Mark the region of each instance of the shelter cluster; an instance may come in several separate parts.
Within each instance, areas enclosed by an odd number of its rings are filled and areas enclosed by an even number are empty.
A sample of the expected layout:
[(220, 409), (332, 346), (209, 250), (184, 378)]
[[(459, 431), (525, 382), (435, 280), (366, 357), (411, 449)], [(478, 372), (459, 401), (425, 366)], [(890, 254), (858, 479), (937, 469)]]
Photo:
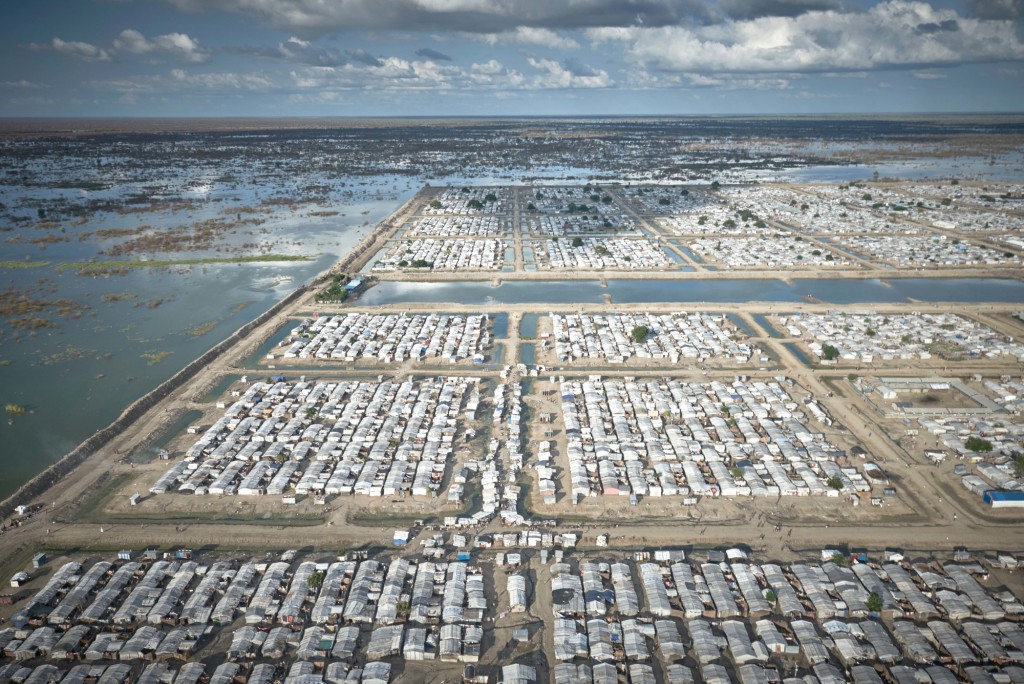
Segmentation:
[(597, 270), (606, 269), (625, 269), (640, 270), (661, 269), (670, 267), (674, 264), (654, 240), (646, 238), (595, 238), (587, 237), (571, 240), (548, 240), (536, 243), (535, 253), (539, 269)]
[(352, 313), (338, 316), (322, 316), (302, 321), (281, 344), (288, 346), (281, 355), (285, 359), (303, 359), (312, 358), (350, 362), (365, 360), (382, 363), (402, 362), (410, 359), (415, 361), (440, 360), (455, 363), (469, 359), (483, 363), (485, 353), (490, 347), (489, 319), (486, 315), (390, 314)]
[(154, 495), (169, 492), (250, 496), (274, 495), (294, 504), (295, 496), (354, 494), (374, 496), (437, 495), (458, 445), (456, 438), (461, 420), (473, 421), (480, 401), (479, 378), (451, 378), (366, 381), (252, 383), (215, 423), (207, 429), (185, 455), (149, 488)]
[(470, 270), (499, 270), (505, 262), (505, 243), (498, 239), (463, 239), (459, 238), (441, 239), (428, 239), (404, 240), (391, 245), (384, 256), (372, 265), (372, 271), (390, 271), (404, 269), (428, 269), (445, 271)]
[[(565, 380), (560, 384), (561, 404), (565, 424), (570, 487), (573, 498), (597, 495), (668, 496), (769, 496), (869, 494), (872, 486), (856, 468), (845, 465), (847, 455), (827, 440), (822, 432), (812, 431), (800, 406), (779, 381), (691, 382), (668, 378), (658, 381), (590, 378), (584, 381)], [(823, 409), (810, 398), (804, 405), (819, 423), (832, 422)]]
[[(31, 684), (92, 682), (306, 684), (357, 682), (381, 684), (424, 675), (426, 668), (461, 663), (471, 681), (540, 683), (540, 672), (517, 655), (526, 647), (551, 652), (550, 681), (562, 683), (689, 682), (900, 684), (1017, 681), (1024, 675), (1024, 605), (1010, 592), (988, 586), (989, 568), (964, 553), (947, 562), (910, 562), (895, 550), (873, 557), (822, 549), (820, 562), (758, 562), (739, 549), (701, 551), (690, 556), (678, 548), (625, 555), (576, 551), (576, 535), (526, 531), (498, 535), (432, 534), (415, 550), (397, 533), (395, 551), (296, 561), (294, 550), (273, 558), (195, 558), (187, 548), (170, 553), (120, 551), (117, 560), (67, 561), (21, 602), (9, 625), (0, 630), (0, 680)], [(490, 657), (511, 625), (511, 649)], [(202, 655), (222, 641), (217, 659)], [(516, 626), (527, 613), (535, 617), (533, 625)]]
[(748, 363), (760, 349), (746, 341), (746, 336), (723, 314), (704, 314), (679, 312), (670, 314), (625, 313), (612, 315), (588, 314), (550, 314), (556, 356), (562, 362), (570, 362), (577, 359), (600, 359), (615, 363), (623, 363), (633, 359), (666, 359), (675, 364), (684, 358), (702, 362), (712, 359), (728, 359), (741, 363)]
[(499, 236), (504, 233), (504, 220), (494, 215), (471, 215), (467, 216), (431, 215), (417, 218), (408, 232), (409, 236), (460, 237), (490, 237)]
[(881, 236), (853, 236), (843, 236), (839, 241), (851, 250), (899, 267), (912, 267), (927, 266), (931, 267), (1020, 265), (1023, 261), (1016, 255), (942, 235), (933, 237)]
[(800, 265), (804, 266), (853, 267), (853, 263), (843, 252), (830, 250), (817, 243), (805, 239), (799, 236), (784, 237), (759, 237), (698, 238), (689, 243), (689, 248), (706, 260), (723, 265), (727, 268), (747, 267), (768, 268), (790, 267)]
[(790, 336), (806, 339), (809, 348), (816, 356), (823, 357), (825, 344), (838, 350), (838, 358), (846, 362), (874, 363), (898, 360), (927, 360), (937, 356), (950, 359), (997, 359), (1008, 357), (1024, 363), (1024, 345), (982, 323), (959, 315), (943, 313), (883, 314), (870, 311), (858, 312), (834, 312), (822, 314), (799, 313), (779, 317), (780, 324)]
[[(1013, 680), (1024, 673), (1019, 666), (1024, 633), (1017, 619), (1023, 607), (1011, 593), (993, 596), (977, 581), (987, 573), (979, 564), (908, 564), (895, 552), (883, 563), (853, 562), (832, 551), (822, 551), (823, 563), (759, 564), (751, 562), (741, 550), (709, 551), (707, 562), (686, 562), (680, 552), (658, 552), (631, 560), (568, 560), (550, 565), (555, 657), (554, 681), (617, 684), (626, 666), (630, 682), (712, 682), (716, 684), (786, 682), (880, 684), (884, 681), (911, 684), (997, 681), (993, 675)], [(793, 671), (793, 679), (783, 679), (782, 668)]]

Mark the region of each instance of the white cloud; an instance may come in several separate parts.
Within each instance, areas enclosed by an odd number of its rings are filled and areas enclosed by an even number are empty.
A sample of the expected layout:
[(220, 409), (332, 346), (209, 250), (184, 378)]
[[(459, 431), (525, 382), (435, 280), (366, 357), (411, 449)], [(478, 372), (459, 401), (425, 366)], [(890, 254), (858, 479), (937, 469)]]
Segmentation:
[(304, 89), (365, 89), (393, 91), (398, 90), (449, 90), (465, 79), (465, 72), (457, 66), (439, 64), (431, 60), (411, 61), (396, 57), (382, 57), (374, 65), (363, 62), (352, 62), (337, 66), (311, 67), (291, 72), (292, 81), (296, 87)]
[(77, 41), (65, 41), (58, 37), (54, 37), (49, 44), (31, 44), (31, 48), (39, 50), (46, 50), (51, 49), (62, 54), (74, 57), (88, 61), (109, 61), (112, 55), (106, 50), (98, 47), (89, 43)]
[(607, 72), (571, 63), (563, 63), (547, 58), (531, 58), (527, 59), (530, 66), (542, 73), (535, 77), (533, 85), (538, 88), (602, 88), (612, 86), (613, 82)]
[(679, 26), (655, 28), (632, 27), (590, 29), (588, 35), (594, 43), (612, 42), (623, 43), (628, 60), (649, 69), (681, 72), (726, 73), (856, 71), (885, 68), (937, 67), (970, 62), (992, 62), (1024, 59), (1024, 49), (1011, 22), (963, 18), (952, 10), (934, 8), (928, 3), (890, 0), (854, 14), (831, 11), (810, 12), (797, 17), (768, 17), (693, 28)]
[(5, 88), (33, 90), (49, 88), (50, 86), (43, 83), (31, 82), (24, 79), (14, 81), (0, 81), (0, 87)]
[(101, 80), (86, 81), (83, 85), (90, 89), (102, 91), (111, 91), (121, 93), (152, 93), (156, 91), (158, 85), (162, 79), (159, 75), (148, 77), (141, 77), (137, 80), (129, 79)]
[(565, 89), (609, 87), (614, 84), (608, 73), (571, 60), (560, 62), (550, 59), (530, 58), (529, 63), (538, 73), (527, 75), (496, 60), (473, 64), (468, 68), (426, 60), (407, 60), (396, 57), (381, 57), (379, 65), (352, 63), (337, 66), (301, 68), (291, 72), (292, 84), (303, 91), (359, 90), (395, 92), (428, 90), (442, 93), (453, 91), (488, 91)]
[(22, 107), (30, 107), (47, 106), (56, 104), (55, 100), (51, 98), (35, 95), (31, 96), (11, 97), (6, 102), (11, 105)]
[(514, 69), (510, 69), (496, 60), (492, 59), (485, 63), (474, 63), (471, 67), (469, 78), (476, 86), (488, 86), (497, 88), (512, 89), (522, 88), (526, 81), (522, 73)]
[(121, 50), (139, 54), (149, 52), (155, 49), (155, 45), (150, 41), (140, 32), (132, 29), (125, 29), (114, 41), (114, 47)]
[(260, 73), (207, 72), (203, 73), (191, 73), (181, 69), (172, 69), (170, 75), (173, 83), (188, 89), (223, 90), (267, 91), (275, 89), (277, 85), (272, 79)]
[(477, 74), (491, 76), (500, 74), (506, 71), (504, 65), (496, 60), (492, 59), (485, 63), (474, 63), (472, 66), (472, 72)]
[(147, 54), (157, 52), (166, 53), (185, 62), (199, 63), (207, 61), (210, 56), (208, 51), (203, 48), (198, 41), (183, 33), (173, 33), (156, 36), (151, 39), (147, 38), (139, 31), (132, 29), (125, 29), (114, 41), (113, 46), (118, 50), (135, 54)]
[(942, 72), (928, 70), (926, 71), (914, 71), (910, 73), (912, 77), (922, 80), (937, 80), (946, 79), (947, 75)]
[(499, 33), (490, 33), (477, 36), (469, 36), (491, 45), (500, 44), (515, 44), (534, 45), (551, 49), (576, 49), (580, 47), (578, 42), (549, 29), (520, 26), (513, 30)]

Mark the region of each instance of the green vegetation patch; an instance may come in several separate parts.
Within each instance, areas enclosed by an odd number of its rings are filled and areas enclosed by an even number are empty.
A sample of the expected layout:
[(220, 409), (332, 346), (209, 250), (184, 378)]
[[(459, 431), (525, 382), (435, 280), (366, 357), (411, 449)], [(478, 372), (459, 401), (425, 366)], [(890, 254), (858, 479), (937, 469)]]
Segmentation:
[(0, 261), (0, 269), (6, 270), (17, 269), (23, 269), (38, 268), (48, 266), (52, 262), (46, 261)]
[(198, 324), (185, 329), (184, 334), (194, 337), (202, 336), (212, 331), (223, 319), (215, 319), (213, 320)]
[(102, 261), (96, 262), (74, 262), (64, 263), (57, 266), (58, 270), (74, 270), (80, 275), (100, 275), (135, 268), (143, 268), (241, 263), (286, 262), (311, 261), (317, 257), (306, 255), (283, 255), (270, 254), (232, 257), (159, 260)]
[(141, 354), (141, 357), (147, 359), (150, 366), (155, 365), (161, 362), (171, 355), (174, 352), (164, 351), (149, 351)]
[(992, 451), (993, 447), (992, 443), (985, 439), (976, 436), (972, 436), (966, 440), (965, 445), (968, 450), (975, 452), (986, 453)]

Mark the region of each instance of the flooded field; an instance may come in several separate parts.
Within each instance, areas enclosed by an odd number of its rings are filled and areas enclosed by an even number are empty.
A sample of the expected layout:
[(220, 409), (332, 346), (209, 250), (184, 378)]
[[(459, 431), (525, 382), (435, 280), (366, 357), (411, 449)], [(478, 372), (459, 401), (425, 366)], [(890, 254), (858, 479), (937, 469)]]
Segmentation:
[[(1020, 153), (1005, 153), (1006, 135), (1018, 135), (1021, 125), (936, 119), (930, 124), (920, 163), (906, 157), (905, 140), (921, 123), (876, 120), (836, 137), (834, 122), (757, 119), (638, 120), (612, 119), (586, 122), (589, 133), (581, 137), (577, 120), (526, 120), (420, 123), (350, 121), (310, 128), (121, 133), (59, 126), (8, 135), (0, 143), (0, 398), (10, 409), (0, 422), (1, 498), (112, 420), (128, 405), (297, 287), (325, 271), (424, 184), (460, 186), (502, 183), (726, 183), (750, 180), (848, 181), (873, 177), (946, 177), (1010, 179), (1022, 177)], [(364, 306), (400, 302), (521, 303), (591, 303), (799, 301), (809, 296), (824, 302), (1024, 301), (1022, 283), (1011, 279), (804, 281), (643, 282), (643, 280), (548, 282), (381, 282), (360, 297)], [(993, 155), (959, 153), (958, 135), (999, 139)], [(525, 272), (537, 271), (536, 254), (528, 244), (520, 248)], [(658, 142), (669, 138), (692, 143), (684, 153)], [(670, 252), (677, 269), (682, 259)]]

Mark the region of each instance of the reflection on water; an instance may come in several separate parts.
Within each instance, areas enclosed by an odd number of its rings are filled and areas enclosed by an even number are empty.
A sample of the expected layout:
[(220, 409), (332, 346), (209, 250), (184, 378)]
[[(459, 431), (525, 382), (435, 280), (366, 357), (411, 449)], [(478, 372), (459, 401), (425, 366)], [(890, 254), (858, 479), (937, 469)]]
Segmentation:
[[(57, 327), (26, 332), (12, 329), (4, 319), (0, 323), (0, 402), (24, 405), (28, 412), (14, 420), (0, 422), (0, 466), (5, 474), (0, 480), (1, 499), (92, 434), (109, 424), (129, 405), (294, 290), (334, 264), (340, 255), (350, 250), (375, 223), (396, 207), (393, 200), (365, 204), (368, 214), (352, 210), (348, 219), (337, 217), (326, 225), (297, 222), (265, 227), (269, 232), (287, 235), (289, 240), (275, 245), (275, 253), (320, 255), (310, 261), (203, 265), (130, 269), (126, 274), (103, 277), (78, 276), (72, 270), (60, 271), (53, 267), (1, 271), (7, 287), (28, 291), (35, 299), (67, 299), (89, 307), (79, 319), (46, 314)], [(52, 245), (43, 256), (54, 264), (93, 258), (101, 243), (76, 240)], [(0, 244), (0, 258), (22, 258), (16, 245)], [(222, 256), (226, 254), (186, 253), (181, 257)], [(160, 216), (146, 216), (153, 224), (160, 224)], [(161, 218), (169, 224), (180, 219), (171, 216)]]
[(519, 350), (519, 362), (528, 365), (534, 365), (536, 362), (536, 347), (534, 343), (521, 343)]
[[(57, 319), (59, 327), (15, 340), (9, 335), (3, 339), (2, 357), (11, 364), (0, 369), (2, 401), (25, 405), (32, 413), (0, 426), (0, 464), (5, 470), (0, 482), (0, 496), (5, 496), (38, 471), (59, 458), (86, 437), (113, 421), (128, 404), (166, 379), (273, 304), (295, 286), (330, 266), (336, 256), (327, 255), (308, 263), (226, 265), (202, 268), (191, 266), (186, 277), (172, 271), (135, 269), (126, 275), (107, 278), (85, 278), (69, 272), (54, 274), (60, 296), (89, 303), (92, 308), (80, 319)], [(293, 274), (294, 280), (270, 287), (253, 284), (272, 280), (280, 273)], [(104, 302), (102, 297), (130, 293), (130, 298)]]
[(731, 280), (649, 281), (609, 280), (605, 289), (596, 281), (506, 281), (497, 287), (482, 282), (418, 282), (388, 281), (379, 283), (360, 297), (358, 305), (371, 306), (401, 303), (434, 303), (451, 302), (469, 305), (556, 303), (601, 303), (605, 293), (611, 294), (613, 303), (712, 302), (803, 302), (809, 296), (821, 301), (835, 304), (908, 302), (908, 298), (924, 301), (977, 302), (1024, 302), (1024, 283), (1015, 279), (971, 279), (819, 279), (797, 280), (790, 284), (780, 280), (737, 279)]
[(396, 303), (425, 303), (454, 302), (472, 305), (529, 303), (544, 303), (601, 302), (604, 291), (597, 281), (573, 281), (570, 287), (565, 287), (566, 283), (513, 281), (494, 287), (489, 282), (426, 282), (384, 281), (373, 287), (361, 296), (357, 303), (363, 306), (372, 306)]
[(520, 336), (524, 339), (535, 339), (538, 334), (538, 325), (541, 314), (535, 313), (526, 313), (522, 318), (520, 328)]
[(1017, 151), (989, 156), (918, 157), (911, 160), (890, 163), (835, 166), (814, 166), (797, 169), (789, 169), (772, 174), (773, 180), (803, 183), (814, 182), (842, 183), (859, 180), (870, 180), (876, 177), (881, 178), (911, 180), (937, 178), (985, 179), (995, 181), (1019, 181), (1024, 163), (1024, 154)]

